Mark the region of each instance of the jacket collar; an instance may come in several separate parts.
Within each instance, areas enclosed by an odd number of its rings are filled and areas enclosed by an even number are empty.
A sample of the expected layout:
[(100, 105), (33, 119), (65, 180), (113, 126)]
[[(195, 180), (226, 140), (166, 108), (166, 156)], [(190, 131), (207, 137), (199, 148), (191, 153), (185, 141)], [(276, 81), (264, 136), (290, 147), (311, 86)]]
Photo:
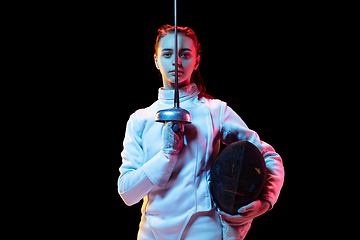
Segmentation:
[[(179, 89), (179, 98), (180, 102), (186, 101), (187, 100), (193, 97), (198, 95), (199, 93), (198, 89), (195, 83), (191, 83), (191, 84), (185, 86)], [(174, 99), (174, 90), (164, 90), (163, 88), (159, 88), (158, 98), (160, 101), (164, 101), (166, 103), (173, 103)]]

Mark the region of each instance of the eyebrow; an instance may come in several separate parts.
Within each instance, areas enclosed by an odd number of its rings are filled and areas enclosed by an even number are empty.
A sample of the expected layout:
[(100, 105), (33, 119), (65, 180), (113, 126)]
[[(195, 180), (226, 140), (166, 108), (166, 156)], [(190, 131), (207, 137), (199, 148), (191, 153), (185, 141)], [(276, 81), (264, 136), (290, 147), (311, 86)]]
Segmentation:
[[(178, 51), (193, 51), (189, 48), (183, 48)], [(169, 48), (166, 48), (162, 49), (162, 51), (172, 51), (174, 50)]]

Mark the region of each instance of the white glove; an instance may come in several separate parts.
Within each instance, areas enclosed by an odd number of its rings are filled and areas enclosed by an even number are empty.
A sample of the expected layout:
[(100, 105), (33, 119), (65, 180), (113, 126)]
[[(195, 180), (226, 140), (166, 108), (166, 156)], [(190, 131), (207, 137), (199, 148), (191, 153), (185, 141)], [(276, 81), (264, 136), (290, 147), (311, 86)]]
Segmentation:
[[(165, 154), (175, 155), (179, 154), (184, 144), (184, 131), (185, 127), (183, 122), (171, 121), (166, 121), (164, 125), (162, 131), (162, 149)], [(173, 131), (176, 130), (178, 131)]]
[(244, 223), (240, 215), (230, 215), (222, 211), (218, 210), (223, 228), (222, 227), (223, 233), (223, 240), (243, 240), (247, 234), (251, 226), (252, 220), (248, 221)]

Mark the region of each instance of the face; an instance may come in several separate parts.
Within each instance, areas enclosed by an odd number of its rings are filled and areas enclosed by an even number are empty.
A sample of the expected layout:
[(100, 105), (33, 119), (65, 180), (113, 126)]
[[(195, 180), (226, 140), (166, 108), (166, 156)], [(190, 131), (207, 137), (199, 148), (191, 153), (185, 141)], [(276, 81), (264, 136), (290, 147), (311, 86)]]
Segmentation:
[[(179, 87), (184, 86), (190, 83), (191, 76), (193, 71), (196, 70), (199, 64), (200, 57), (197, 53), (195, 42), (190, 38), (181, 34), (178, 34), (178, 77)], [(165, 89), (173, 89), (175, 81), (175, 58), (176, 54), (174, 54), (174, 33), (170, 33), (160, 39), (157, 52), (154, 56), (155, 64), (160, 71), (162, 75), (163, 80)]]

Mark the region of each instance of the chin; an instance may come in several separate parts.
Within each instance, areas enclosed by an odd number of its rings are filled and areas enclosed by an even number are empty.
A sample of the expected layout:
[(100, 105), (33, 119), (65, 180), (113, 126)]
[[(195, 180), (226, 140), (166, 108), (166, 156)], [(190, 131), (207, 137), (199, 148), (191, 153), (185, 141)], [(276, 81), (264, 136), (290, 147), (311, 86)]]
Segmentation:
[[(179, 80), (178, 83), (178, 84), (182, 84), (186, 82), (186, 80), (181, 80), (183, 81)], [(175, 84), (175, 81), (171, 81), (171, 83)]]
[[(187, 79), (178, 78), (178, 82), (179, 84), (182, 83), (186, 82)], [(172, 84), (175, 84), (175, 77), (172, 77), (169, 79)]]

